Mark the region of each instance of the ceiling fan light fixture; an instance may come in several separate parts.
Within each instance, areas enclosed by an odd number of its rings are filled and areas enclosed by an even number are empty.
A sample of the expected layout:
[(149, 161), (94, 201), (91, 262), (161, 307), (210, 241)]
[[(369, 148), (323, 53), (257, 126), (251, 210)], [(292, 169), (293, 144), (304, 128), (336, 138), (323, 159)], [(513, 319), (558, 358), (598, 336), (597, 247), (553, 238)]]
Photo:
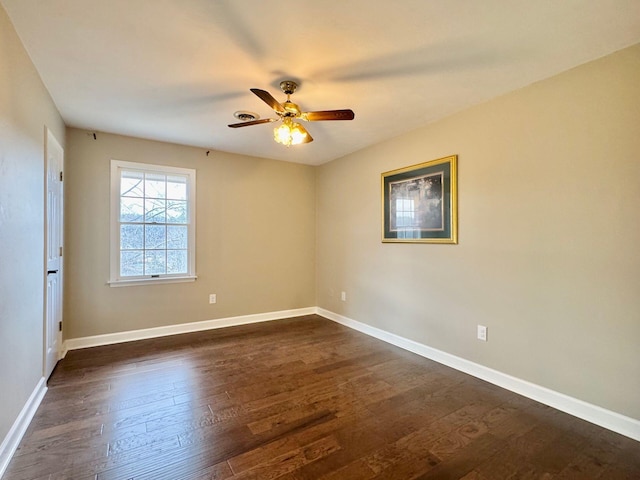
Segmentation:
[(307, 136), (307, 132), (301, 128), (301, 127), (298, 123), (294, 122), (289, 118), (285, 117), (282, 124), (274, 129), (274, 140), (278, 143), (288, 146), (304, 143)]
[(302, 129), (298, 123), (294, 122), (293, 121), (294, 126), (291, 130), (291, 135), (292, 141), (290, 142), (294, 145), (297, 145), (303, 143), (304, 143), (305, 139), (307, 136), (307, 132), (302, 130)]
[(291, 144), (290, 128), (284, 123), (279, 126), (274, 128), (274, 140), (278, 143), (288, 146)]

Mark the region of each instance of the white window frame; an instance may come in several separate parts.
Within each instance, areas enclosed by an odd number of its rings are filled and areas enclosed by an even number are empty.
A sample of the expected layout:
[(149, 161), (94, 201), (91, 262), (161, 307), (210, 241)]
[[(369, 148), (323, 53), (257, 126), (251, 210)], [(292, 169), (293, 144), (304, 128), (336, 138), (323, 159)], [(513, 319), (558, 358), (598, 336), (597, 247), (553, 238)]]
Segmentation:
[[(111, 205), (110, 212), (110, 277), (108, 284), (112, 287), (161, 284), (167, 283), (194, 282), (197, 278), (195, 267), (196, 245), (196, 169), (190, 169), (143, 163), (122, 161), (111, 159), (110, 196)], [(188, 272), (184, 274), (172, 274), (150, 275), (135, 277), (121, 277), (120, 272), (120, 183), (122, 170), (132, 170), (147, 173), (187, 175), (187, 186), (188, 216), (187, 230), (188, 234)]]

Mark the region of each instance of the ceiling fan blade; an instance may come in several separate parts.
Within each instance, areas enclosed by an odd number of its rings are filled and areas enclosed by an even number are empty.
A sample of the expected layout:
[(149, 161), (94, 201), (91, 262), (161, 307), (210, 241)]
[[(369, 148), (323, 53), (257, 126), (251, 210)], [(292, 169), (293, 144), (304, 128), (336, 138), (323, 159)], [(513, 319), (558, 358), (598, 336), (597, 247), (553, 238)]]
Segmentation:
[(261, 99), (275, 111), (279, 113), (285, 113), (285, 108), (268, 92), (260, 89), (252, 88), (249, 90), (256, 95)]
[(309, 121), (316, 121), (339, 120), (353, 120), (355, 116), (354, 112), (349, 109), (344, 109), (342, 110), (316, 111), (314, 112), (306, 112), (302, 114), (302, 119)]
[(280, 119), (269, 118), (267, 119), (262, 119), (242, 122), (228, 125), (228, 127), (232, 128), (236, 128), (255, 125), (273, 122), (277, 121)]

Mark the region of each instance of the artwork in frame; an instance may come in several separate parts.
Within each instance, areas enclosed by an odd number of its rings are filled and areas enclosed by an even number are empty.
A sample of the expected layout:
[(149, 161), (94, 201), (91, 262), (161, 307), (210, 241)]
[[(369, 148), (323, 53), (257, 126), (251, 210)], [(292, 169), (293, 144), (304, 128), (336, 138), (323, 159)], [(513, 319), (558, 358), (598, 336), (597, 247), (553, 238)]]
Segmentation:
[(457, 155), (447, 157), (383, 173), (381, 177), (382, 189), (382, 214), (383, 242), (422, 243), (440, 243), (457, 244)]

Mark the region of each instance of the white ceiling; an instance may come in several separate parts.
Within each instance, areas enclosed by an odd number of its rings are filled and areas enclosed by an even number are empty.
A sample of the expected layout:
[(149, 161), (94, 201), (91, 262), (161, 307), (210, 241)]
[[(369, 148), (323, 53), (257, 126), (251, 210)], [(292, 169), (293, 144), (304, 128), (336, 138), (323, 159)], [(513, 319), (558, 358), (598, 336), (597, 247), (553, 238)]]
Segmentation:
[[(273, 0), (1, 0), (64, 120), (70, 126), (197, 146), (217, 150), (317, 165), (334, 159), (617, 50), (640, 42), (640, 0), (400, 0), (396, 1), (334, 0), (286, 2)], [(237, 110), (253, 111), (263, 118), (276, 116), (249, 88), (267, 89), (279, 102), (285, 99), (277, 84), (284, 79), (296, 79), (301, 85), (292, 98), (304, 111), (353, 108), (356, 120), (304, 124), (316, 141), (287, 149), (273, 141), (271, 124), (229, 129)]]

